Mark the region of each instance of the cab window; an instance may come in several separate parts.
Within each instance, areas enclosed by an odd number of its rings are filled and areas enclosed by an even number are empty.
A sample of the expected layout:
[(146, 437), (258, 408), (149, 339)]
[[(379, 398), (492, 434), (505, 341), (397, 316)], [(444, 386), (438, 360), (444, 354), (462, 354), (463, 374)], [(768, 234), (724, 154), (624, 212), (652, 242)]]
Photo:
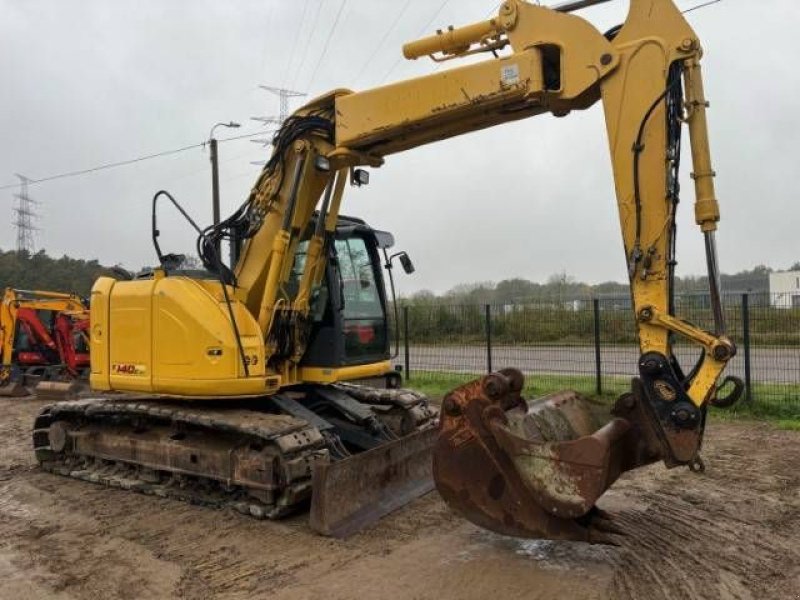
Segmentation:
[(357, 237), (336, 241), (336, 249), (339, 261), (340, 272), (344, 295), (344, 319), (383, 318), (383, 309), (368, 249), (363, 239)]
[(343, 318), (346, 357), (351, 360), (359, 360), (380, 355), (385, 351), (386, 341), (386, 325), (384, 311), (368, 248), (363, 238), (355, 237), (335, 241), (338, 260), (342, 295), (344, 301)]

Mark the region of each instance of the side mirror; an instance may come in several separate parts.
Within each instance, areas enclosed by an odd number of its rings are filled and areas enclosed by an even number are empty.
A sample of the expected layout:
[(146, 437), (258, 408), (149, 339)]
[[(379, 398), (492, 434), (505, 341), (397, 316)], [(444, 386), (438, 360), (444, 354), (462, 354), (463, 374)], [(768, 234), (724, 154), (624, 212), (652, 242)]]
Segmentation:
[(415, 272), (415, 268), (412, 261), (406, 252), (403, 252), (399, 254), (399, 259), (405, 273), (407, 274), (411, 274)]

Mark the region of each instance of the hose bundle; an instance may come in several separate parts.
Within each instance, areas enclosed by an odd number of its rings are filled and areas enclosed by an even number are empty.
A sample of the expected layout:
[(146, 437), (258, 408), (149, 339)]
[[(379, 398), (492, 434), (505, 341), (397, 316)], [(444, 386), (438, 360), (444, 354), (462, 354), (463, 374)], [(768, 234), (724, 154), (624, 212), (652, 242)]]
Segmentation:
[(231, 266), (224, 265), (217, 253), (223, 241), (228, 241), (232, 244), (240, 244), (254, 235), (260, 228), (268, 210), (257, 201), (258, 192), (267, 181), (278, 174), (279, 178), (274, 190), (281, 190), (285, 174), (285, 158), (293, 143), (300, 138), (317, 135), (332, 143), (334, 139), (334, 124), (330, 119), (314, 114), (305, 116), (294, 115), (286, 119), (272, 139), (274, 149), (271, 157), (264, 167), (247, 200), (230, 216), (218, 224), (207, 227), (197, 237), (197, 253), (205, 268), (218, 274), (227, 284), (236, 285), (235, 277)]

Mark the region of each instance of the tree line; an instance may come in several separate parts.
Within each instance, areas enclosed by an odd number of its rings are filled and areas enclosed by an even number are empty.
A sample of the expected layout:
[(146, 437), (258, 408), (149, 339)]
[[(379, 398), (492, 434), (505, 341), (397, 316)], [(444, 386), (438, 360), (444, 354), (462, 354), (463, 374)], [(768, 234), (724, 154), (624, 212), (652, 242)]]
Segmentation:
[(18, 289), (41, 290), (74, 293), (87, 297), (95, 280), (100, 276), (112, 274), (110, 268), (103, 266), (96, 260), (85, 260), (71, 258), (65, 255), (60, 258), (51, 258), (44, 250), (31, 254), (25, 252), (7, 251), (0, 250), (0, 288), (12, 287)]
[[(594, 285), (579, 282), (573, 277), (563, 272), (552, 275), (544, 284), (521, 278), (514, 278), (501, 281), (461, 284), (440, 295), (425, 289), (402, 299), (407, 304), (429, 304), (438, 303), (472, 305), (487, 304), (520, 304), (544, 301), (558, 303), (595, 298), (628, 296), (629, 286), (618, 282), (606, 282)], [(49, 257), (43, 249), (34, 254), (0, 250), (0, 288), (37, 289), (77, 293), (87, 297), (95, 280), (102, 275), (112, 275), (111, 268), (100, 264), (98, 260), (75, 259), (65, 255), (60, 258)], [(769, 274), (774, 270), (762, 264), (754, 268), (730, 275), (722, 274), (722, 284), (726, 292), (767, 292), (769, 288)], [(707, 277), (676, 277), (675, 289), (677, 294), (707, 291)], [(197, 268), (197, 258), (189, 256), (182, 268)], [(788, 269), (800, 271), (800, 260)]]
[[(544, 284), (521, 278), (506, 279), (499, 282), (482, 282), (458, 285), (440, 295), (428, 290), (422, 290), (402, 299), (409, 304), (432, 304), (437, 303), (471, 305), (485, 304), (498, 305), (535, 303), (543, 301), (561, 303), (607, 297), (626, 297), (629, 293), (628, 283), (608, 282), (592, 285), (577, 281), (574, 277), (563, 272), (551, 275)], [(726, 293), (765, 293), (769, 291), (769, 276), (773, 269), (762, 264), (752, 269), (721, 276), (723, 289)], [(675, 277), (675, 294), (705, 293), (708, 289), (708, 280), (706, 276)], [(791, 266), (788, 270), (800, 270), (800, 260)]]

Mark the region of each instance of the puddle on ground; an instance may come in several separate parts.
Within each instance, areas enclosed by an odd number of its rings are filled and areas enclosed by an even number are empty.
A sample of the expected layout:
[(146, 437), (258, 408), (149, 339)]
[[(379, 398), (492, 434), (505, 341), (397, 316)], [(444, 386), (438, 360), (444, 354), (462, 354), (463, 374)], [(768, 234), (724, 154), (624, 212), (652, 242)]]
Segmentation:
[(573, 570), (612, 564), (616, 548), (576, 542), (534, 539), (520, 539), (504, 536), (488, 531), (476, 531), (468, 536), (469, 542), (458, 551), (443, 559), (442, 564), (457, 562), (468, 562), (490, 558), (498, 558), (506, 560), (510, 557), (516, 557), (520, 560), (536, 563), (538, 567), (551, 570)]

